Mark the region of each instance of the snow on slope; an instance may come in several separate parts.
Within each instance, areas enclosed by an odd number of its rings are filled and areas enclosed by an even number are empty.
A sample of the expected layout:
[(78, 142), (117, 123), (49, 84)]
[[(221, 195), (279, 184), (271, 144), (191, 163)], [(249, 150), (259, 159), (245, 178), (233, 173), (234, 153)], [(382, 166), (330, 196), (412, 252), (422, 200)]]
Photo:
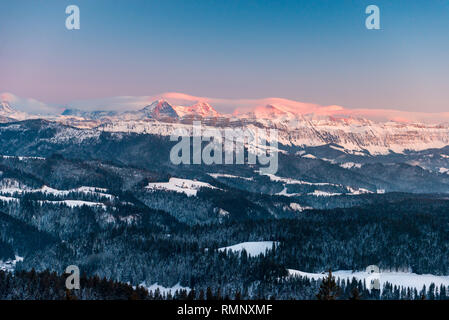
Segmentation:
[(272, 174), (263, 174), (269, 177), (271, 181), (278, 182), (282, 182), (286, 184), (295, 184), (302, 185), (321, 186), (340, 186), (336, 184), (322, 182), (316, 183), (299, 180), (290, 178), (286, 178), (277, 176)]
[(29, 160), (45, 160), (45, 158), (43, 157), (38, 157), (32, 156), (34, 157), (26, 156), (14, 156), (4, 155), (0, 155), (1, 158), (6, 159), (16, 159), (20, 161)]
[(266, 251), (272, 249), (273, 243), (278, 244), (277, 242), (269, 241), (261, 241), (259, 242), (245, 242), (230, 246), (226, 247), (219, 248), (218, 250), (220, 251), (224, 251), (241, 252), (244, 250), (247, 252), (248, 256), (257, 256), (261, 254), (265, 254)]
[[(376, 122), (363, 119), (352, 119), (348, 121), (328, 118), (324, 119), (308, 119), (304, 117), (294, 121), (278, 119), (269, 120), (263, 119), (246, 120), (230, 118), (219, 125), (213, 125), (221, 129), (228, 127), (240, 127), (253, 133), (260, 132), (259, 128), (276, 128), (278, 132), (277, 142), (287, 146), (321, 146), (331, 144), (335, 150), (348, 154), (366, 155), (365, 150), (372, 155), (388, 154), (392, 152), (401, 153), (407, 150), (413, 150), (418, 151), (433, 148), (442, 148), (449, 145), (449, 127), (445, 126), (413, 123), (406, 124), (399, 122)], [(163, 122), (155, 120), (129, 120), (118, 118), (111, 121), (101, 123), (98, 128), (105, 131), (118, 132), (131, 132), (155, 134), (168, 136), (173, 133), (175, 129), (182, 128), (190, 132), (192, 127), (190, 124), (184, 124), (177, 122)], [(271, 141), (271, 137), (265, 137), (267, 141)], [(312, 158), (311, 154), (305, 156)], [(207, 129), (205, 124), (202, 129)]]
[(0, 201), (9, 203), (10, 202), (17, 202), (20, 200), (17, 198), (4, 196), (0, 196)]
[(209, 173), (207, 174), (216, 179), (219, 178), (225, 178), (236, 179), (240, 179), (249, 181), (253, 181), (254, 179), (253, 177), (247, 178), (249, 177), (244, 177), (227, 174), (215, 173)]
[[(269, 177), (271, 181), (278, 182), (282, 182), (285, 188), (280, 192), (275, 195), (291, 197), (295, 196), (299, 196), (303, 195), (299, 193), (289, 194), (286, 185), (295, 185), (295, 184), (299, 185), (322, 186), (328, 186), (344, 188), (348, 191), (345, 195), (358, 195), (368, 193), (373, 193), (367, 189), (361, 188), (356, 189), (346, 186), (335, 184), (323, 182), (319, 182), (317, 183), (304, 181), (291, 178), (287, 178), (281, 177), (271, 174), (263, 174)], [(315, 190), (312, 192), (306, 195), (325, 197), (323, 196), (338, 196), (343, 194), (341, 193), (336, 193), (319, 190)]]
[[(91, 195), (110, 200), (116, 198), (112, 195), (107, 193), (107, 189), (84, 186), (78, 188), (67, 190), (60, 190), (51, 188), (45, 185), (37, 189), (33, 189), (26, 186), (14, 179), (6, 178), (0, 180), (0, 201), (9, 203), (12, 202), (18, 202), (20, 198), (10, 197), (13, 195), (20, 195), (30, 193), (39, 193), (61, 197), (65, 197), (72, 193), (77, 193), (87, 195)], [(86, 206), (95, 207), (101, 207), (104, 211), (107, 207), (103, 203), (77, 200), (64, 200), (58, 201), (40, 200), (36, 202), (41, 205), (45, 204), (62, 205), (68, 206), (70, 208)]]
[(359, 163), (347, 162), (345, 163), (341, 163), (340, 165), (341, 167), (346, 169), (357, 168), (361, 168), (362, 166), (363, 165)]
[(173, 106), (173, 107), (178, 115), (178, 116), (182, 117), (189, 116), (213, 117), (219, 117), (220, 115), (211, 105), (205, 102), (199, 102), (191, 106)]
[[(414, 273), (404, 272), (388, 272), (374, 273), (370, 274), (362, 271), (358, 272), (354, 272), (346, 270), (332, 272), (335, 278), (352, 280), (352, 278), (356, 278), (358, 280), (369, 282), (368, 276), (371, 280), (375, 278), (379, 279), (380, 287), (383, 288), (383, 285), (387, 282), (393, 285), (407, 287), (415, 288), (420, 291), (424, 285), (428, 288), (432, 282), (438, 287), (441, 285), (449, 286), (449, 276), (437, 276), (429, 274), (419, 275)], [(327, 273), (309, 273), (291, 269), (289, 269), (289, 275), (305, 277), (317, 280), (322, 279), (327, 276)]]
[(49, 195), (60, 196), (66, 196), (72, 193), (81, 193), (87, 195), (92, 195), (107, 198), (111, 200), (115, 197), (114, 196), (106, 193), (108, 189), (85, 186), (68, 190), (62, 190), (54, 189), (45, 185), (40, 188), (36, 189), (32, 189), (28, 187), (23, 185), (14, 179), (5, 178), (0, 181), (0, 194), (4, 195), (8, 195), (30, 193), (41, 193)]
[(314, 208), (307, 206), (301, 206), (300, 204), (296, 203), (290, 203), (289, 206), (291, 209), (299, 212), (302, 212), (306, 210), (310, 210)]
[(191, 291), (192, 290), (188, 287), (184, 287), (179, 284), (179, 283), (170, 288), (165, 287), (157, 284), (158, 283), (155, 283), (149, 286), (147, 286), (145, 282), (140, 285), (140, 286), (146, 288), (149, 292), (151, 291), (154, 293), (158, 288), (161, 295), (165, 295), (169, 294), (169, 293), (173, 295), (176, 291), (185, 290), (187, 291), (187, 293)]
[(63, 205), (67, 206), (71, 208), (86, 206), (91, 207), (100, 207), (104, 210), (106, 210), (107, 206), (101, 203), (77, 200), (65, 200), (59, 201), (39, 200), (38, 203), (42, 205), (42, 204)]
[(206, 188), (217, 189), (217, 188), (207, 183), (203, 182), (186, 179), (174, 178), (170, 178), (168, 182), (163, 182), (149, 183), (146, 187), (147, 190), (161, 190), (172, 191), (185, 194), (188, 196), (195, 196), (200, 188)]
[(26, 113), (13, 109), (9, 103), (10, 102), (5, 101), (1, 101), (0, 104), (0, 116), (1, 116), (16, 120), (24, 120), (30, 118), (32, 118), (32, 116)]
[[(179, 123), (183, 116), (200, 116), (217, 120), (211, 125), (223, 128), (238, 126), (253, 131), (261, 127), (278, 129), (278, 143), (289, 146), (319, 146), (332, 144), (333, 148), (343, 153), (365, 155), (365, 150), (373, 155), (382, 154), (387, 154), (391, 152), (401, 153), (407, 150), (413, 150), (418, 151), (433, 148), (442, 148), (449, 145), (449, 128), (448, 124), (389, 121), (378, 119), (370, 112), (366, 114), (348, 110), (338, 106), (321, 107), (313, 104), (307, 104), (281, 99), (268, 99), (261, 105), (255, 105), (250, 117), (244, 114), (236, 113), (232, 115), (220, 114), (204, 100), (194, 98), (195, 104), (188, 106), (172, 105), (163, 99), (158, 100), (138, 111), (126, 111), (120, 114), (106, 111), (101, 111), (108, 115), (105, 119), (76, 120), (69, 119), (65, 116), (33, 116), (14, 110), (6, 100), (0, 102), (0, 115), (12, 119), (20, 120), (41, 118), (49, 120), (55, 120), (76, 127), (85, 129), (90, 128), (99, 130), (77, 130), (72, 127), (57, 133), (51, 142), (63, 142), (74, 141), (80, 143), (87, 139), (97, 139), (101, 131), (147, 133), (165, 135), (170, 135), (176, 127), (183, 126), (188, 128), (192, 126)], [(377, 110), (384, 114), (387, 110)], [(442, 114), (441, 122), (447, 114)], [(2, 129), (10, 129), (13, 127), (3, 127)]]
[(13, 272), (15, 268), (16, 263), (19, 262), (23, 261), (24, 258), (23, 257), (15, 256), (15, 259), (13, 260), (1, 261), (0, 259), (0, 270), (2, 271), (9, 272)]

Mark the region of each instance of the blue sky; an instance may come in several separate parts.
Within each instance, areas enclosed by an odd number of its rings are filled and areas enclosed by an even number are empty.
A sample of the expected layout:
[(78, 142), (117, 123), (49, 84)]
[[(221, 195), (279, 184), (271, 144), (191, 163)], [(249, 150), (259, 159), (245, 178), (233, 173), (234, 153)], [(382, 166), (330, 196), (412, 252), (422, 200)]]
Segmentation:
[[(181, 92), (193, 95), (231, 99), (277, 97), (326, 105), (340, 105), (350, 108), (383, 108), (413, 111), (447, 111), (449, 98), (449, 1), (437, 0), (370, 0), (248, 1), (176, 0), (147, 1), (129, 0), (106, 1), (102, 0), (24, 0), (10, 1), (0, 0), (0, 92), (9, 92), (53, 104), (68, 104), (72, 101), (118, 96), (146, 96), (166, 92)], [(79, 5), (81, 13), (81, 29), (72, 31), (65, 30), (65, 7), (71, 4)], [(366, 30), (365, 25), (365, 7), (371, 4), (379, 5), (381, 17), (381, 30)]]

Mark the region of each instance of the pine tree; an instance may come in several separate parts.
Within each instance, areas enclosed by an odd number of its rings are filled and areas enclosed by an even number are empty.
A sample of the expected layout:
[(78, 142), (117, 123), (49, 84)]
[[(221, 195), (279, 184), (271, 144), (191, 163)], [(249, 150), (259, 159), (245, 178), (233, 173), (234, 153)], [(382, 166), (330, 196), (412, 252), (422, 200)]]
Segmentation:
[(351, 291), (351, 296), (350, 294), (349, 300), (360, 300), (361, 296), (357, 287), (354, 287)]
[(241, 300), (241, 295), (240, 291), (237, 291), (235, 295), (235, 300), (238, 300), (236, 301)]
[(318, 294), (316, 296), (318, 300), (336, 300), (340, 292), (340, 288), (338, 286), (335, 281), (335, 277), (332, 274), (331, 268), (330, 270), (329, 268), (328, 276), (322, 280)]
[(65, 292), (66, 296), (65, 297), (66, 300), (78, 300), (77, 296), (72, 294), (70, 290), (66, 289)]
[(213, 296), (212, 291), (210, 287), (207, 287), (206, 294), (206, 298), (208, 301), (213, 300), (214, 297)]

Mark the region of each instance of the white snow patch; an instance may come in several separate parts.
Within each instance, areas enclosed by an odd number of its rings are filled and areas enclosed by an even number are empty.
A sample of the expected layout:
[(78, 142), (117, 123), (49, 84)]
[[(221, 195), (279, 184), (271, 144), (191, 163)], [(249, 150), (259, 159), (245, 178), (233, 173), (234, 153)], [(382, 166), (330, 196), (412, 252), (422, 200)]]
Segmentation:
[(314, 208), (311, 207), (304, 206), (306, 207), (304, 207), (297, 203), (290, 203), (289, 207), (293, 210), (301, 212), (305, 210), (310, 210)]
[(221, 208), (218, 210), (218, 213), (219, 215), (225, 217), (223, 216), (228, 216), (230, 213), (227, 211)]
[(37, 193), (50, 194), (56, 196), (67, 196), (71, 193), (79, 193), (101, 197), (107, 198), (111, 200), (115, 197), (114, 196), (106, 193), (108, 189), (86, 186), (80, 186), (82, 187), (66, 190), (60, 190), (49, 187), (45, 185), (38, 189), (33, 189), (26, 186), (22, 184), (18, 181), (14, 179), (5, 178), (0, 181), (0, 194), (12, 195), (18, 193), (16, 194), (31, 193)]
[(44, 160), (47, 159), (43, 157), (29, 156), (14, 156), (4, 155), (0, 155), (1, 158), (8, 159), (16, 159), (20, 161), (27, 160)]
[(250, 178), (238, 176), (228, 174), (214, 173), (209, 173), (207, 174), (214, 178), (216, 178), (215, 179), (220, 177), (225, 178), (241, 179), (249, 181), (253, 181), (254, 180), (251, 176)]
[(291, 194), (287, 192), (287, 189), (284, 185), (284, 189), (280, 192), (279, 192), (274, 195), (282, 196), (291, 197), (298, 196), (302, 195), (299, 193), (295, 193)]
[(329, 147), (335, 150), (340, 151), (344, 153), (346, 153), (346, 152), (345, 148), (338, 146), (330, 145)]
[(165, 287), (157, 284), (158, 283), (155, 283), (149, 286), (146, 286), (145, 282), (140, 285), (140, 286), (145, 287), (149, 292), (151, 291), (154, 293), (158, 288), (162, 295), (172, 294), (173, 295), (176, 291), (185, 290), (187, 291), (187, 293), (191, 291), (192, 290), (188, 287), (184, 287), (179, 284), (179, 283), (174, 286), (170, 288)]
[(341, 167), (346, 169), (357, 168), (361, 168), (362, 166), (363, 165), (359, 163), (347, 162), (345, 163), (340, 164)]
[(362, 188), (354, 189), (350, 187), (346, 187), (349, 192), (350, 192), (349, 195), (356, 195), (372, 193), (371, 191), (364, 188)]
[(306, 155), (302, 155), (303, 158), (315, 159), (317, 158), (313, 155), (309, 154), (304, 154)]
[(0, 270), (2, 271), (9, 272), (13, 272), (15, 268), (16, 263), (19, 262), (23, 261), (24, 258), (16, 255), (14, 260), (10, 260), (4, 261), (0, 260)]
[(207, 183), (203, 182), (186, 179), (174, 178), (170, 178), (168, 182), (163, 182), (149, 183), (146, 187), (146, 189), (153, 190), (162, 190), (173, 191), (186, 194), (188, 196), (196, 196), (197, 192), (200, 188), (206, 188), (217, 189), (217, 188)]
[(288, 184), (308, 185), (319, 186), (340, 186), (340, 185), (324, 182), (316, 182), (318, 183), (304, 181), (291, 178), (286, 178), (278, 176), (271, 174), (262, 174), (269, 177), (271, 181), (278, 182), (282, 182)]
[(273, 246), (273, 244), (278, 245), (278, 242), (268, 241), (260, 241), (258, 242), (245, 242), (241, 243), (231, 246), (219, 248), (218, 251), (224, 251), (241, 252), (244, 250), (247, 252), (248, 256), (257, 256), (261, 254), (265, 254), (266, 250), (271, 250)]
[(320, 197), (324, 197), (337, 196), (341, 195), (341, 193), (332, 193), (319, 190), (315, 190), (314, 192), (306, 194), (308, 195)]
[[(366, 280), (367, 284), (370, 279), (379, 279), (380, 289), (387, 282), (394, 286), (415, 288), (420, 291), (425, 284), (427, 290), (432, 282), (439, 288), (441, 284), (446, 287), (449, 286), (449, 276), (437, 276), (429, 274), (425, 274), (421, 275), (408, 272), (391, 272), (369, 273), (362, 271), (355, 272), (348, 270), (346, 270), (332, 272), (333, 276), (337, 279), (343, 280), (355, 278), (362, 281)], [(289, 275), (292, 276), (301, 276), (317, 280), (322, 279), (327, 276), (327, 273), (308, 273), (292, 269), (288, 269)]]
[(12, 197), (0, 196), (0, 201), (6, 202), (10, 203), (8, 202), (17, 202), (20, 200), (17, 198)]
[(42, 205), (43, 204), (62, 205), (60, 204), (67, 206), (71, 208), (86, 206), (93, 207), (100, 207), (104, 210), (106, 210), (107, 206), (101, 203), (77, 200), (69, 200), (55, 201), (41, 200), (37, 202)]

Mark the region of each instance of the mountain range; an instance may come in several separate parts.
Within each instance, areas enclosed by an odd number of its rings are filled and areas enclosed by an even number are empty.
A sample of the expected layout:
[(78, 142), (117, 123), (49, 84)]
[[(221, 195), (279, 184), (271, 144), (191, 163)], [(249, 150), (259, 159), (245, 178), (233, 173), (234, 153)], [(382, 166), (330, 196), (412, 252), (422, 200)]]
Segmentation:
[(84, 111), (77, 109), (65, 109), (61, 115), (41, 116), (31, 115), (17, 111), (6, 101), (2, 102), (0, 108), (0, 122), (7, 122), (41, 118), (80, 128), (97, 129), (114, 132), (131, 132), (166, 135), (170, 135), (175, 125), (189, 129), (192, 120), (202, 120), (204, 125), (221, 128), (230, 127), (243, 127), (250, 130), (260, 127), (278, 129), (279, 135), (279, 143), (294, 147), (316, 147), (326, 145), (333, 145), (347, 153), (363, 155), (382, 155), (439, 148), (449, 145), (449, 124), (427, 124), (411, 122), (407, 123), (399, 121), (380, 122), (358, 117), (341, 117), (329, 115), (321, 115), (314, 113), (295, 112), (290, 108), (277, 104), (271, 104), (255, 108), (248, 112), (230, 115), (217, 112), (211, 105), (205, 102), (198, 102), (190, 106), (174, 105), (163, 99), (159, 99), (136, 111)]
[[(90, 111), (67, 109), (59, 115), (37, 116), (17, 111), (6, 101), (0, 105), (0, 262), (0, 269), (43, 271), (47, 269), (61, 273), (69, 265), (75, 264), (86, 274), (151, 288), (157, 284), (169, 288), (179, 286), (205, 290), (210, 286), (234, 293), (240, 290), (246, 298), (285, 293), (282, 297), (313, 298), (315, 293), (294, 284), (297, 279), (288, 278), (288, 269), (319, 273), (325, 270), (365, 270), (366, 266), (375, 264), (384, 269), (410, 270), (417, 273), (449, 274), (449, 267), (443, 262), (448, 260), (449, 126), (442, 124), (405, 123), (398, 121), (380, 122), (358, 117), (341, 117), (312, 113), (299, 113), (275, 103), (234, 115), (219, 114), (210, 104), (174, 105), (165, 100), (158, 100), (131, 111)], [(177, 142), (168, 138), (175, 128), (191, 129), (193, 120), (201, 120), (203, 127), (220, 129), (242, 127), (252, 132), (259, 129), (278, 129), (278, 171), (274, 174), (261, 174), (261, 165), (175, 165), (170, 160), (170, 151)], [(219, 250), (247, 242), (264, 243), (280, 243), (277, 248), (256, 257)], [(299, 290), (282, 289), (281, 279)]]
[[(5, 123), (40, 119), (48, 121), (48, 127), (53, 123), (60, 123), (67, 126), (80, 129), (86, 136), (98, 136), (101, 132), (147, 134), (168, 137), (177, 128), (183, 128), (192, 134), (192, 121), (200, 119), (205, 128), (213, 127), (220, 129), (237, 127), (246, 129), (252, 133), (259, 129), (277, 129), (278, 135), (279, 151), (284, 154), (302, 158), (317, 159), (349, 169), (357, 170), (361, 165), (379, 162), (386, 164), (393, 162), (416, 166), (437, 174), (449, 175), (449, 153), (446, 149), (449, 145), (449, 124), (439, 124), (406, 123), (397, 121), (382, 122), (352, 117), (338, 117), (311, 113), (297, 112), (280, 104), (269, 104), (241, 114), (220, 114), (207, 102), (198, 102), (189, 106), (173, 105), (166, 100), (159, 99), (135, 111), (85, 111), (77, 109), (65, 109), (61, 115), (38, 116), (16, 111), (6, 100), (0, 103), (0, 122)], [(64, 138), (69, 133), (61, 133), (60, 138)]]

